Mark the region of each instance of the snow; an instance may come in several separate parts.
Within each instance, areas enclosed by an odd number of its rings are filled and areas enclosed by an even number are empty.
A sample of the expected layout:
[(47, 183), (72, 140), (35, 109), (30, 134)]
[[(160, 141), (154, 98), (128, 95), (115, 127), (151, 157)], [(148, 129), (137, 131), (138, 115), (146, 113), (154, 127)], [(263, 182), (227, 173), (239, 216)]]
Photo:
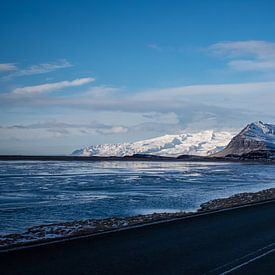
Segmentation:
[(205, 156), (223, 150), (233, 137), (235, 133), (224, 131), (205, 130), (203, 131), (192, 133), (183, 133), (171, 135), (166, 135), (150, 139), (129, 143), (106, 144), (94, 145), (75, 151), (71, 154), (81, 156), (121, 156), (137, 154), (147, 154), (176, 157), (184, 154)]
[(241, 135), (247, 139), (252, 140), (260, 141), (264, 143), (268, 149), (275, 149), (275, 125), (270, 124), (266, 124), (260, 121), (259, 122), (255, 122), (248, 125), (240, 134)]

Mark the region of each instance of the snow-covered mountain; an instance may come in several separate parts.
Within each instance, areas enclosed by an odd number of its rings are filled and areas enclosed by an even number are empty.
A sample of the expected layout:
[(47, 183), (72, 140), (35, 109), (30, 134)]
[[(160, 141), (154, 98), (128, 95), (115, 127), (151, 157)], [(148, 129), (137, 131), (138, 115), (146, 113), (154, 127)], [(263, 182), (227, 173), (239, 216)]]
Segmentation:
[(233, 138), (223, 151), (215, 154), (215, 156), (222, 157), (229, 155), (240, 155), (247, 154), (252, 152), (261, 151), (266, 151), (275, 152), (275, 125), (270, 124), (266, 124), (260, 121), (259, 122), (255, 122), (248, 125), (237, 135)]
[(94, 145), (75, 151), (71, 154), (79, 156), (121, 156), (137, 154), (148, 154), (166, 156), (172, 156), (174, 157), (185, 154), (203, 156), (212, 154), (223, 150), (230, 141), (234, 135), (232, 132), (208, 130), (195, 133), (184, 133), (176, 135), (165, 135), (163, 136), (145, 140), (129, 143), (108, 144)]

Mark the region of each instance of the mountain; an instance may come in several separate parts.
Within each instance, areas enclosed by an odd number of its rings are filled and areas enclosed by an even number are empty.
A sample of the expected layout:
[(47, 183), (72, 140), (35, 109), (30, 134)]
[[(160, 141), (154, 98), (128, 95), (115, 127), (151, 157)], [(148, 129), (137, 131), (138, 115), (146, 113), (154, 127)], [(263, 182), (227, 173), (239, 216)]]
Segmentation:
[(266, 124), (260, 121), (259, 122), (255, 122), (248, 125), (238, 134), (235, 136), (225, 148), (225, 149), (220, 152), (214, 154), (213, 156), (219, 157), (223, 157), (231, 155), (238, 156), (242, 156), (246, 155), (246, 157), (260, 155), (258, 156), (265, 155), (268, 151), (271, 155), (275, 154), (275, 125), (270, 124)]
[(212, 154), (221, 151), (230, 141), (233, 136), (232, 132), (207, 130), (195, 133), (183, 133), (176, 135), (166, 135), (154, 138), (130, 143), (104, 144), (98, 145), (94, 145), (74, 151), (71, 155), (82, 156), (130, 156), (134, 154), (147, 154), (176, 157), (180, 155), (188, 154), (189, 155), (198, 155), (203, 156)]

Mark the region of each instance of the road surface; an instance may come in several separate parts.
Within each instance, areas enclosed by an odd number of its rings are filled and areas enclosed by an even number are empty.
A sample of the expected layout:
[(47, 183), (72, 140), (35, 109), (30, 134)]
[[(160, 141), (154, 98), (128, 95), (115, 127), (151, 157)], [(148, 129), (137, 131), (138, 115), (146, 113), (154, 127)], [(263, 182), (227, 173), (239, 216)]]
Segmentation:
[(174, 221), (151, 225), (115, 232), (53, 243), (0, 253), (0, 274), (24, 274), (28, 275), (37, 274), (137, 274), (264, 274), (275, 274), (275, 201), (246, 207), (235, 209)]

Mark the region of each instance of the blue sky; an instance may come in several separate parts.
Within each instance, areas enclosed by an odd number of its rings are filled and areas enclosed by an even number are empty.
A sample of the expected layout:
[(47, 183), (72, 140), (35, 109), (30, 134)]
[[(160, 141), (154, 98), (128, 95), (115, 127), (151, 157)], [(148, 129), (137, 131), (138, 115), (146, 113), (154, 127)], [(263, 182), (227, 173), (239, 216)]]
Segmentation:
[(69, 154), (72, 150), (92, 144), (131, 141), (187, 130), (216, 129), (239, 129), (247, 123), (258, 119), (275, 124), (275, 36), (274, 1), (243, 0), (235, 1), (103, 1), (7, 1), (1, 3), (0, 18), (0, 154)]

